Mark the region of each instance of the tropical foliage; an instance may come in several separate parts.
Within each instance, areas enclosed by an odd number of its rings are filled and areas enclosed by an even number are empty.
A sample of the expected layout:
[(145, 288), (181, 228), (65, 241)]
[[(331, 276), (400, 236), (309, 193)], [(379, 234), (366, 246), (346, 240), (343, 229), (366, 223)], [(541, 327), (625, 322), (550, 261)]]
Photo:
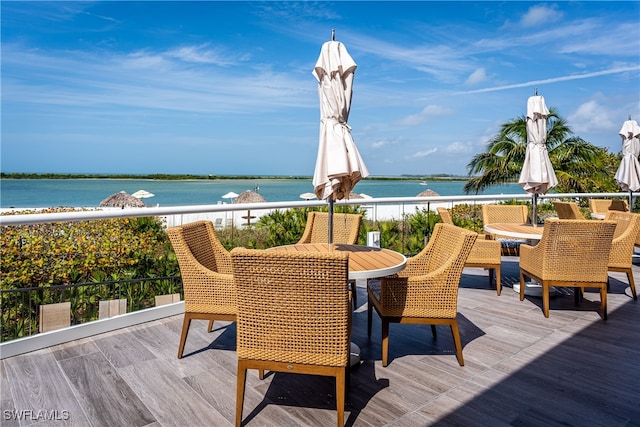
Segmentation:
[[(570, 192), (603, 192), (618, 191), (619, 189), (613, 177), (621, 159), (619, 155), (608, 153), (607, 149), (598, 147), (573, 134), (565, 119), (559, 116), (554, 108), (550, 108), (550, 114), (547, 120), (547, 138), (546, 143), (550, 159), (559, 182), (553, 191), (561, 193)], [(526, 117), (521, 116), (502, 125), (499, 133), (492, 138), (487, 145), (485, 151), (474, 156), (468, 165), (468, 172), (472, 176), (463, 188), (466, 193), (477, 193), (494, 185), (517, 182), (524, 163), (527, 145)]]
[[(14, 287), (47, 286), (90, 281), (97, 277), (117, 277), (122, 279), (163, 275), (169, 271), (178, 271), (162, 222), (158, 218), (141, 218), (124, 218), (74, 222), (65, 222), (3, 227), (0, 242), (0, 265), (2, 272), (0, 280), (0, 288), (5, 289)], [(45, 212), (64, 212), (70, 209), (50, 209)]]

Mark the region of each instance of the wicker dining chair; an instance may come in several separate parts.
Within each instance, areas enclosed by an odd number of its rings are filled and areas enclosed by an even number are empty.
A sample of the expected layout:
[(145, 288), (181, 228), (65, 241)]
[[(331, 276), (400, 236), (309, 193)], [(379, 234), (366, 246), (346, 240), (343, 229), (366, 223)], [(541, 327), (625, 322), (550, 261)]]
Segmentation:
[[(362, 219), (362, 215), (358, 214), (333, 213), (333, 243), (352, 244), (356, 244), (358, 240)], [(298, 243), (328, 243), (329, 224), (329, 214), (326, 212), (309, 212), (305, 229)]]
[[(529, 223), (528, 216), (528, 209), (526, 205), (510, 205), (482, 204), (482, 217), (484, 225), (495, 223), (515, 223), (520, 224)], [(528, 242), (526, 240), (516, 239), (512, 237), (493, 234), (488, 234), (489, 238), (500, 241), (503, 255), (518, 255), (520, 244)]]
[(621, 272), (626, 274), (634, 301), (638, 299), (632, 270), (633, 262), (633, 256), (635, 241), (640, 231), (640, 215), (632, 213), (613, 210), (609, 210), (604, 219), (615, 221), (617, 224), (614, 234), (609, 259), (608, 271)]
[[(362, 215), (358, 214), (333, 213), (333, 235), (332, 242), (338, 244), (357, 244), (362, 220)], [(310, 243), (328, 243), (329, 223), (329, 214), (326, 212), (314, 212), (308, 213), (305, 229), (302, 236), (298, 242), (299, 244)], [(349, 282), (352, 290), (353, 308), (357, 307), (357, 295), (356, 282), (353, 280)]]
[(534, 246), (524, 244), (520, 246), (520, 301), (524, 300), (525, 292), (525, 276), (541, 284), (544, 317), (549, 317), (549, 286), (555, 286), (584, 288), (591, 287), (598, 288), (600, 292), (602, 319), (607, 320), (607, 294), (608, 264), (616, 222), (609, 221), (546, 219), (541, 240)]
[(368, 281), (368, 336), (371, 336), (372, 312), (375, 308), (382, 321), (382, 366), (388, 366), (389, 323), (431, 324), (432, 336), (436, 336), (436, 325), (450, 325), (456, 351), (457, 360), (461, 367), (464, 363), (457, 319), (457, 301), (459, 284), (465, 262), (477, 237), (477, 233), (449, 224), (437, 223), (429, 242), (419, 254), (407, 260), (405, 269), (396, 275)]
[(553, 205), (559, 219), (585, 219), (578, 206), (575, 202), (571, 202), (553, 201)]
[(265, 370), (290, 373), (336, 377), (336, 392), (337, 424), (341, 427), (344, 423), (344, 410), (349, 371), (351, 313), (347, 283), (348, 271), (348, 254), (343, 252), (287, 252), (234, 248), (231, 252), (238, 295), (237, 347), (237, 370), (236, 427), (241, 425), (247, 369), (257, 369), (262, 380)]
[(196, 319), (209, 320), (208, 331), (212, 331), (214, 320), (235, 321), (237, 312), (236, 291), (233, 275), (231, 256), (218, 239), (212, 222), (203, 220), (168, 228), (167, 231), (178, 261), (183, 285), (185, 308), (184, 318), (178, 353), (178, 358), (182, 358), (184, 348), (191, 320)]
[(594, 213), (606, 214), (610, 210), (625, 211), (629, 212), (628, 203), (626, 200), (608, 199), (603, 199), (591, 198), (589, 199), (590, 211)]
[[(497, 295), (501, 295), (501, 245), (499, 241), (487, 239), (484, 234), (479, 234), (465, 263), (465, 267), (480, 267), (488, 270), (489, 276), (489, 285), (493, 285), (493, 278), (495, 273)], [(441, 218), (443, 223), (454, 225), (450, 210), (438, 206), (437, 210)]]

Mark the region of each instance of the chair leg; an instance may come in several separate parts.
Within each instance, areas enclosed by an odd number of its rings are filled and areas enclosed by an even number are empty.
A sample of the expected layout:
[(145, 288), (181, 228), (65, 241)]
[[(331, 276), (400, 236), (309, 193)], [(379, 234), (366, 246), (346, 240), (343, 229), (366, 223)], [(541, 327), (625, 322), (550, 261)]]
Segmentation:
[(356, 282), (355, 280), (351, 280), (350, 283), (350, 288), (351, 286), (353, 305), (354, 309), (358, 308), (357, 307), (357, 291)]
[(207, 327), (207, 332), (209, 333), (211, 332), (213, 328), (214, 321), (212, 318), (210, 321), (209, 319), (208, 329)]
[(521, 270), (520, 275), (520, 301), (522, 301), (524, 300), (525, 292), (525, 280), (523, 272)]
[(431, 328), (432, 336), (435, 338), (437, 338), (437, 332), (436, 327), (433, 323), (431, 326), (430, 324)]
[(382, 336), (381, 340), (382, 350), (382, 364), (385, 368), (388, 364), (388, 345), (389, 325), (389, 321), (383, 317), (382, 319)]
[[(550, 302), (549, 289), (548, 285), (543, 282), (542, 285), (542, 289), (543, 311), (544, 315), (547, 319), (549, 316), (549, 310)], [(521, 287), (521, 294), (523, 293), (523, 289)]]
[(367, 331), (369, 339), (371, 337), (372, 327), (372, 305), (373, 305), (370, 298), (368, 298), (367, 311)]
[(462, 353), (462, 348), (457, 321), (457, 319), (453, 319), (455, 320), (451, 323), (451, 330), (453, 338), (455, 344), (457, 360), (458, 360), (460, 366), (464, 366), (463, 354)]
[(496, 267), (495, 269), (496, 283), (496, 287), (497, 295), (500, 296), (501, 294), (501, 269), (500, 267)]
[(181, 359), (183, 355), (183, 352), (190, 325), (191, 320), (191, 316), (190, 313), (185, 313), (184, 316), (182, 331), (179, 345), (178, 354), (178, 358)]
[(629, 285), (631, 289), (632, 295), (634, 300), (637, 300), (637, 296), (636, 289), (634, 281), (633, 274), (631, 269), (628, 269), (626, 272), (628, 280)]
[(246, 380), (246, 375), (247, 369), (245, 363), (239, 359), (238, 363), (237, 374), (237, 383), (236, 406), (236, 419), (235, 423), (236, 427), (240, 427), (242, 423), (242, 417), (243, 407), (244, 395)]
[(600, 288), (601, 306), (601, 310), (602, 316), (605, 321), (607, 320), (607, 292), (606, 287), (602, 287)]
[(344, 372), (339, 373), (336, 377), (336, 398), (337, 420), (337, 427), (344, 427), (345, 394), (345, 387), (346, 377), (348, 369), (345, 367)]

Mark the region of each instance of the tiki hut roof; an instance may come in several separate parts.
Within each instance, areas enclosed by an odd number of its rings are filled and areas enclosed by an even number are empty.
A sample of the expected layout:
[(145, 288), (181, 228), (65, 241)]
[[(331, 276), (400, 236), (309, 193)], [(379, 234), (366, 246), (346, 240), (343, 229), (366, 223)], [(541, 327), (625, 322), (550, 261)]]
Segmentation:
[(101, 207), (143, 207), (145, 206), (144, 202), (123, 191), (113, 194), (102, 201), (99, 205)]
[(263, 196), (253, 191), (247, 190), (242, 193), (232, 201), (233, 204), (249, 203), (259, 203), (266, 202)]
[(430, 189), (427, 189), (418, 194), (417, 195), (416, 197), (425, 197), (436, 196), (440, 196), (439, 194), (434, 191)]

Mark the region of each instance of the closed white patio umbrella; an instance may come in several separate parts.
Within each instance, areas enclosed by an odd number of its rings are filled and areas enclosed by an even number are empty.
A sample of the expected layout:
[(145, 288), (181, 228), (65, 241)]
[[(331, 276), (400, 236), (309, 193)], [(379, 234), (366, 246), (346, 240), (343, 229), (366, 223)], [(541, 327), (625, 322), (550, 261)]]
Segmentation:
[(332, 31), (332, 40), (324, 43), (319, 57), (312, 72), (318, 83), (321, 123), (320, 121), (319, 144), (313, 180), (314, 191), (318, 199), (329, 199), (329, 244), (332, 240), (333, 201), (348, 198), (357, 182), (370, 175), (352, 137), (350, 127), (347, 123), (350, 112), (354, 74), (357, 66), (344, 45), (336, 40)]
[(533, 225), (537, 226), (537, 198), (539, 194), (544, 194), (549, 190), (558, 184), (557, 178), (550, 160), (546, 144), (547, 136), (547, 125), (546, 121), (549, 114), (544, 98), (538, 95), (536, 90), (535, 95), (529, 98), (527, 104), (526, 126), (527, 132), (527, 146), (524, 163), (519, 179), (519, 183), (526, 192), (533, 195), (532, 218)]
[(633, 192), (640, 190), (640, 163), (637, 158), (640, 154), (640, 127), (637, 122), (630, 117), (624, 123), (619, 133), (622, 139), (622, 159), (618, 169), (614, 177), (623, 191), (629, 191), (629, 210), (633, 211)]

